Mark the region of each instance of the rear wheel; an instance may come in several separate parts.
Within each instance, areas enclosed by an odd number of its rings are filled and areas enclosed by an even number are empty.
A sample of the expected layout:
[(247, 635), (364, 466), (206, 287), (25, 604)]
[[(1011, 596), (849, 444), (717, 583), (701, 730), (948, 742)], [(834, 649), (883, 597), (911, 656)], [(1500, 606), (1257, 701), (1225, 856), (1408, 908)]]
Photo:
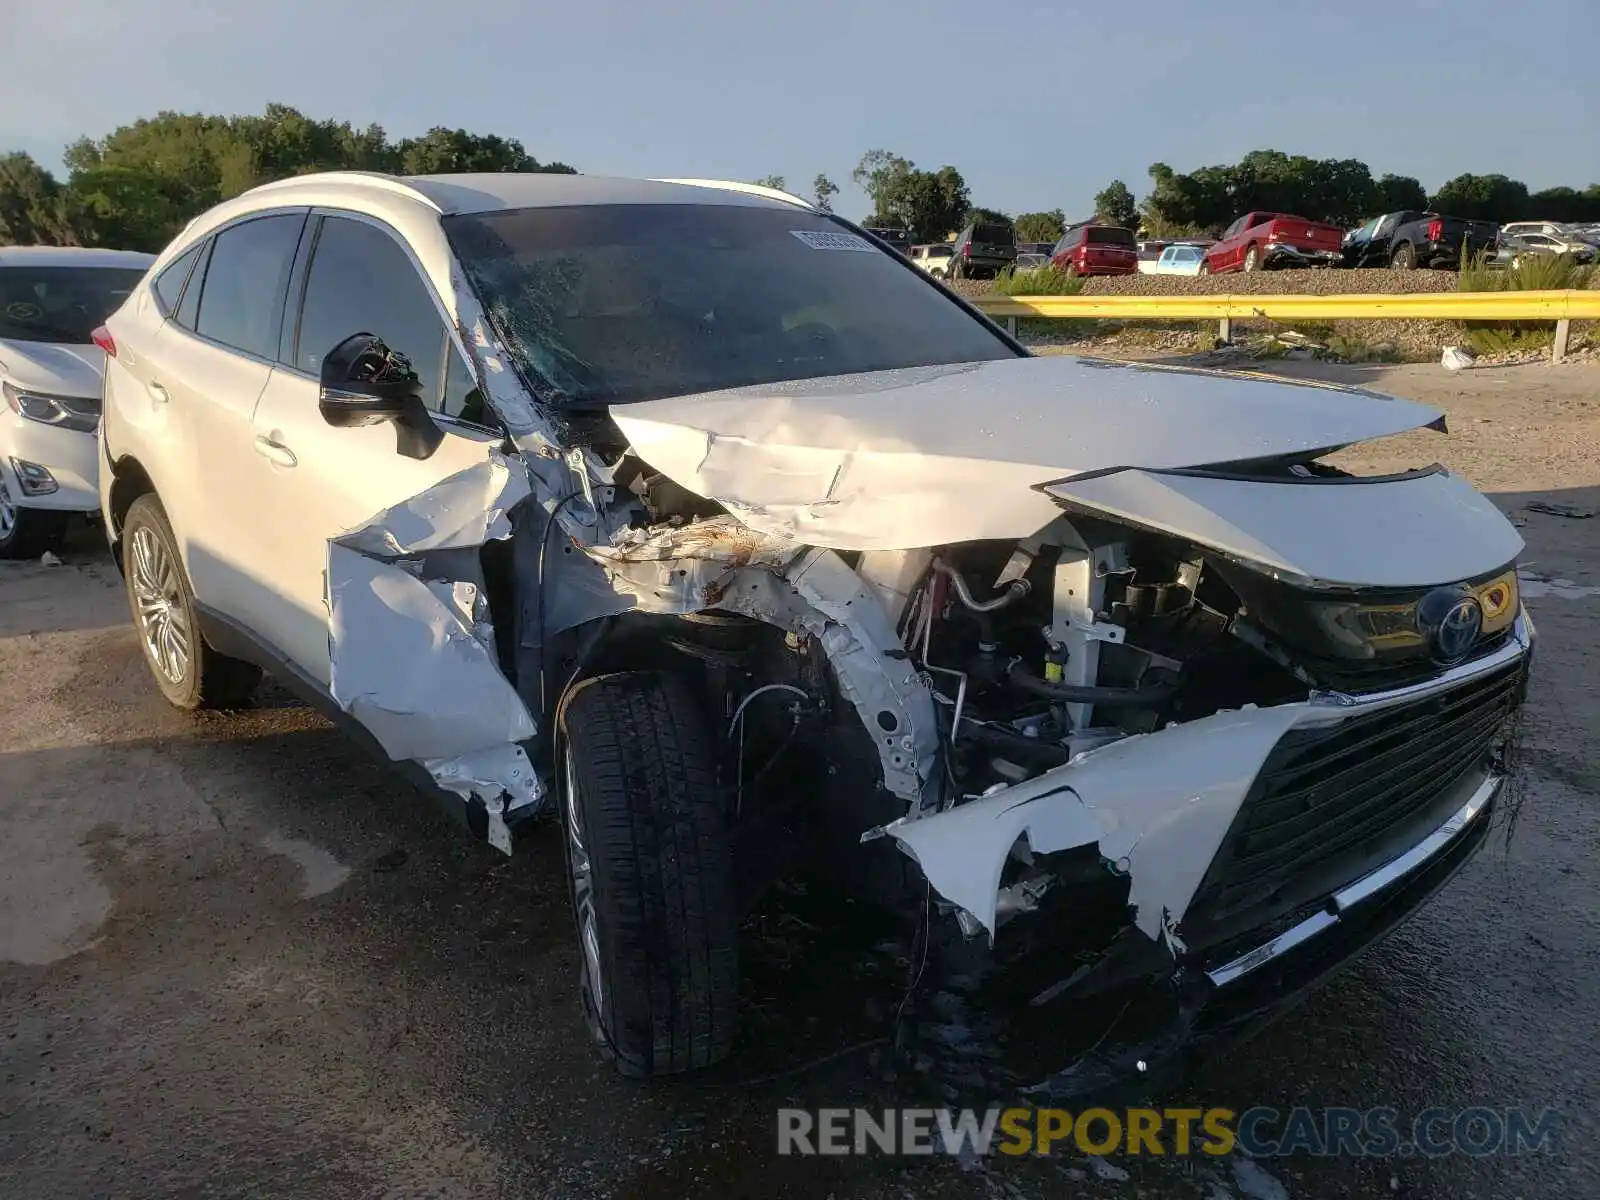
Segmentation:
[(124, 519), (122, 535), (125, 580), (133, 618), (145, 660), (159, 689), (170, 703), (182, 709), (236, 708), (248, 703), (261, 678), (261, 670), (254, 665), (219, 654), (206, 644), (201, 634), (194, 599), (168, 519), (155, 495), (147, 494), (135, 500)]
[(1196, 273), (1200, 276), (1209, 276), (1211, 272), (1208, 262), (1202, 260)]
[(1253, 245), (1248, 248), (1245, 256), (1243, 268), (1246, 273), (1253, 273), (1261, 268), (1261, 258), (1259, 248)]
[(11, 494), (4, 478), (0, 475), (0, 558), (30, 558), (61, 547), (67, 528), (68, 514), (64, 512), (24, 508), (19, 506)]
[(1391, 259), (1391, 266), (1396, 269), (1407, 270), (1414, 269), (1417, 265), (1416, 251), (1410, 243), (1403, 243), (1395, 249)]
[(729, 1054), (737, 1028), (737, 911), (732, 849), (715, 769), (716, 757), (696, 698), (680, 680), (666, 673), (642, 672), (602, 676), (579, 683), (559, 712), (560, 761), (569, 879), (580, 944), (580, 987), (586, 1022), (602, 1051), (625, 1076), (679, 1073), (709, 1066)]

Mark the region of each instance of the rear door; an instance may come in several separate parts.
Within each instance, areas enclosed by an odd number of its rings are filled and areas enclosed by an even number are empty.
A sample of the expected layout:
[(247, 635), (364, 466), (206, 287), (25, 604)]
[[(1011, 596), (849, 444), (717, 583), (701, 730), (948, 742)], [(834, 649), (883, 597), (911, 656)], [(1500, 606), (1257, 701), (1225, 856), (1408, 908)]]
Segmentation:
[[(297, 273), (280, 357), (253, 416), (251, 469), (261, 503), (254, 530), (255, 552), (273, 564), (270, 629), (273, 642), (301, 671), (326, 688), (330, 675), (325, 578), (329, 539), (363, 525), (383, 511), (484, 460), (503, 435), (481, 423), (491, 421), (458, 346), (447, 331), (443, 308), (404, 240), (386, 225), (356, 213), (327, 211), (314, 214), (303, 265)], [(348, 336), (370, 332), (409, 358), (422, 383), (424, 396), (446, 437), (430, 459), (418, 460), (397, 454), (395, 427), (385, 424), (340, 429), (327, 425), (318, 410), (319, 375), (323, 357)]]
[(150, 468), (174, 529), (196, 598), (201, 604), (236, 620), (247, 620), (263, 574), (269, 571), (246, 532), (255, 521), (258, 498), (248, 489), (252, 413), (270, 375), (281, 328), (287, 279), (309, 211), (305, 208), (254, 215), (220, 229), (205, 242), (176, 312), (162, 325), (135, 368), (147, 392), (153, 419), (165, 424), (161, 436), (148, 439), (169, 448), (169, 460)]

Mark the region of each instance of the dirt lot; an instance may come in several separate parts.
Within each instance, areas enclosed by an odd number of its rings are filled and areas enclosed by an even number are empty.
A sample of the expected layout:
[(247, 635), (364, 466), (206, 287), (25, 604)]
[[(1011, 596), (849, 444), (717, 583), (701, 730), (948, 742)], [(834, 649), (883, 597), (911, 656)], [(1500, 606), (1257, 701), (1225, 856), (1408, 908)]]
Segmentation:
[[(1153, 1160), (1007, 1162), (968, 1171), (952, 1160), (780, 1160), (773, 1155), (775, 1106), (914, 1102), (864, 1051), (806, 1065), (858, 1039), (849, 1008), (824, 1000), (811, 973), (781, 961), (765, 982), (751, 1055), (712, 1079), (643, 1087), (614, 1078), (588, 1051), (575, 1003), (574, 954), (555, 836), (512, 861), (454, 832), (427, 804), (350, 750), (323, 721), (273, 690), (253, 712), (193, 719), (168, 710), (145, 680), (116, 572), (87, 528), (60, 565), (0, 564), (0, 1128), (0, 1197), (197, 1196), (403, 1197), (590, 1196), (1135, 1197), (1594, 1197), (1600, 1178), (1591, 1156), (1600, 1104), (1594, 1034), (1600, 1020), (1600, 892), (1594, 868), (1600, 824), (1600, 522), (1529, 511), (1534, 500), (1600, 508), (1600, 367), (1537, 367), (1447, 373), (1434, 366), (1351, 368), (1299, 362), (1298, 373), (1353, 380), (1436, 404), (1448, 412), (1452, 435), (1413, 434), (1361, 459), (1374, 468), (1441, 460), (1465, 472), (1524, 527), (1530, 603), (1542, 635), (1529, 723), (1527, 798), (1514, 837), (1499, 837), (1420, 915), (1298, 1010), (1198, 1073), (1183, 1098), (1217, 1106), (1553, 1107), (1564, 1113), (1561, 1151), (1537, 1158), (1270, 1161), (1266, 1181), (1233, 1163), (1195, 1165)], [(853, 995), (847, 970), (829, 980), (830, 994)]]

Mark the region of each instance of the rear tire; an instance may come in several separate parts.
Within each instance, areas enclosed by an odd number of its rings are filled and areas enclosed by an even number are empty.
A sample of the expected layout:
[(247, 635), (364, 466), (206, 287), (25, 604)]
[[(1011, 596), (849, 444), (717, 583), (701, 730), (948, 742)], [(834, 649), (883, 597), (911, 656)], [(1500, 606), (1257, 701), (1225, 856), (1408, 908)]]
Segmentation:
[(1403, 270), (1411, 270), (1416, 268), (1417, 264), (1416, 250), (1410, 243), (1403, 243), (1394, 250), (1391, 260), (1391, 268)]
[(738, 1017), (737, 906), (731, 841), (717, 780), (715, 752), (697, 701), (680, 680), (666, 673), (643, 672), (599, 676), (578, 684), (558, 713), (560, 784), (565, 818), (568, 873), (580, 944), (580, 987), (587, 1026), (603, 1053), (623, 1075), (638, 1077), (678, 1073), (706, 1067), (728, 1056), (735, 1038)]
[(1261, 261), (1259, 247), (1252, 245), (1247, 250), (1243, 265), (1244, 272), (1253, 273), (1261, 269)]
[(1197, 276), (1208, 276), (1212, 273), (1208, 263), (1203, 260), (1199, 265), (1197, 272)]
[(241, 708), (249, 702), (261, 679), (260, 667), (215, 652), (205, 642), (198, 623), (198, 612), (170, 524), (156, 496), (148, 493), (134, 500), (122, 524), (122, 544), (124, 575), (133, 620), (148, 669), (165, 698), (180, 710)]
[(4, 478), (0, 476), (0, 559), (21, 559), (37, 557), (45, 552), (59, 549), (65, 539), (69, 517), (67, 512), (24, 508), (17, 505)]

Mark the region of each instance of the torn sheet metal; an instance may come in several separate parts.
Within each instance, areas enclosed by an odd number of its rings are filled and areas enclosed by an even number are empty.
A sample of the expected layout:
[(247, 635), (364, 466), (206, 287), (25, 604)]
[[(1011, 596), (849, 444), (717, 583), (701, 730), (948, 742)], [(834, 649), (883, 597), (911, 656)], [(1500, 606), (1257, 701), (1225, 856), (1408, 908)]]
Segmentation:
[(607, 567), (613, 587), (631, 594), (645, 611), (680, 613), (714, 607), (740, 613), (787, 630), (816, 637), (835, 672), (842, 696), (855, 708), (879, 755), (886, 789), (915, 806), (931, 801), (937, 761), (938, 737), (932, 694), (909, 660), (881, 599), (835, 552), (799, 546), (787, 539), (754, 533), (731, 518), (720, 517), (662, 532), (643, 534), (610, 548), (587, 547), (587, 553)]
[(328, 574), (332, 698), (375, 737), (392, 760), (417, 760), (443, 788), (484, 801), (489, 812), (491, 841), (510, 852), (505, 813), (541, 801), (541, 786), (520, 743), (535, 736), (537, 724), (497, 664), (492, 630), (476, 573), (476, 554), (459, 554), (512, 532), (506, 513), (529, 494), (527, 475), (516, 462), (496, 453), (483, 463), (457, 474), (329, 543)]
[(1178, 468), (1293, 454), (1312, 454), (1429, 425), (1440, 417), (1436, 410), (1356, 389), (1309, 388), (1286, 382), (1130, 366), (1117, 369), (1054, 355), (796, 381), (613, 406), (610, 413), (639, 456), (682, 486), (721, 503), (755, 530), (841, 550), (892, 550), (976, 540), (1026, 538), (1051, 520), (1057, 509), (1034, 485), (1082, 473), (1123, 467)]
[(1129, 875), (1136, 926), (1153, 939), (1176, 948), (1174, 933), (1262, 763), (1284, 733), (1299, 722), (1327, 718), (1310, 703), (1225, 712), (1151, 734), (1130, 737), (1089, 752), (1045, 774), (945, 812), (919, 818), (908, 817), (884, 827), (920, 865), (930, 885), (946, 899), (969, 912), (994, 937), (1001, 875), (1016, 839), (1025, 835), (1033, 852), (1041, 855), (1098, 843), (1100, 855)]
[(1262, 480), (1130, 470), (1049, 485), (1047, 493), (1113, 518), (1160, 529), (1250, 563), (1271, 575), (1290, 576), (1312, 583), (1367, 587), (1431, 586), (1484, 575), (1510, 563), (1524, 549), (1524, 541), (1495, 505), (1459, 477), (1440, 468), (1431, 472), (1373, 480)]
[(757, 532), (732, 517), (720, 516), (662, 529), (622, 531), (611, 546), (585, 546), (585, 552), (612, 572), (617, 589), (632, 594), (641, 609), (656, 612), (681, 613), (721, 605), (737, 571), (751, 567), (779, 570), (805, 548), (788, 538)]
[(820, 641), (837, 676), (840, 692), (856, 709), (864, 728), (874, 737), (883, 770), (885, 788), (915, 806), (936, 801), (939, 739), (932, 693), (911, 662), (879, 597), (833, 551), (813, 551), (785, 576), (814, 612), (801, 620)]
[(437, 550), (473, 547), (511, 535), (508, 511), (530, 494), (527, 473), (520, 462), (492, 449), (484, 463), (456, 473), (421, 493), (376, 515), (363, 526), (335, 539), (337, 543), (365, 555), (386, 559), (418, 555)]

